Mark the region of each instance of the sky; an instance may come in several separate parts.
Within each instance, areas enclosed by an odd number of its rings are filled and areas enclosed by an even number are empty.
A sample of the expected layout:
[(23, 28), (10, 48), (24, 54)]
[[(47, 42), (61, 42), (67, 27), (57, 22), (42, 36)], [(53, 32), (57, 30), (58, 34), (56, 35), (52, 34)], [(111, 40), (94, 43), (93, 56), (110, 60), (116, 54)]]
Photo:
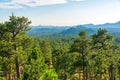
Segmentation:
[(30, 25), (48, 25), (63, 26), (67, 26), (83, 24), (88, 24), (90, 23), (95, 24), (112, 23), (119, 21), (120, 21), (120, 0), (0, 0), (0, 22), (8, 21), (10, 16), (11, 16), (13, 12), (15, 16), (24, 16), (28, 18), (28, 19), (32, 21), (32, 24)]

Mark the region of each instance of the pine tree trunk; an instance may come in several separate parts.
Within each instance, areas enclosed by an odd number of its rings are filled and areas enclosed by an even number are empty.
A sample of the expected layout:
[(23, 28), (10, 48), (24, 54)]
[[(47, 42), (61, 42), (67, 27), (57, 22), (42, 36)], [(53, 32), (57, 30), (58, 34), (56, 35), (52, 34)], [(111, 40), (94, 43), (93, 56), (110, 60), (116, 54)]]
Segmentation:
[(65, 73), (64, 78), (64, 80), (67, 80), (67, 75)]
[(86, 80), (88, 80), (88, 73), (87, 68), (86, 66), (86, 70), (85, 74)]
[(108, 80), (115, 80), (115, 77), (113, 71), (113, 65), (111, 64), (109, 68), (109, 77), (110, 79)]
[(17, 78), (20, 78), (20, 70), (19, 66), (18, 57), (16, 56), (15, 60), (16, 70), (17, 74)]
[(9, 80), (8, 69), (6, 69), (6, 80)]
[(84, 64), (85, 60), (84, 51), (84, 47), (82, 47), (82, 53), (81, 51), (82, 55), (82, 66), (83, 76), (83, 80), (85, 80), (85, 65)]
[(79, 72), (79, 80), (80, 80), (80, 74), (81, 76), (80, 71), (80, 69)]
[[(20, 68), (19, 68), (19, 62), (18, 62), (18, 58), (17, 55), (15, 57), (16, 74), (17, 74), (17, 78), (20, 78)], [(15, 36), (16, 36), (15, 33), (13, 32), (13, 42), (16, 42)], [(16, 44), (14, 44), (14, 50), (17, 51), (17, 47), (16, 47)], [(17, 54), (17, 53), (16, 53)]]
[(85, 63), (84, 54), (82, 54), (83, 64), (83, 80), (86, 80), (85, 76), (86, 78), (85, 68), (84, 61)]
[(83, 80), (85, 80), (85, 67), (83, 65)]
[(78, 72), (77, 72), (79, 76), (79, 78), (77, 79), (81, 80), (81, 71), (80, 67)]

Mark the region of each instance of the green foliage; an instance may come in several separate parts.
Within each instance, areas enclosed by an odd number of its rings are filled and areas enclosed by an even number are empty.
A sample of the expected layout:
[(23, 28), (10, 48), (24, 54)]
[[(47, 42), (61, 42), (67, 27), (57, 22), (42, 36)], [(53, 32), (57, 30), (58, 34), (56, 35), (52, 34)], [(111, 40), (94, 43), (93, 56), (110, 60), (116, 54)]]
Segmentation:
[[(85, 80), (86, 77), (87, 79), (85, 72), (87, 68), (88, 64), (88, 60), (87, 57), (88, 59), (88, 54), (90, 50), (90, 42), (88, 41), (90, 41), (87, 37), (87, 32), (82, 30), (82, 31), (79, 32), (79, 36), (78, 39), (76, 39), (71, 47), (71, 52), (78, 52), (79, 54), (79, 55), (76, 61), (73, 62), (75, 63), (73, 63), (76, 69), (78, 68), (79, 70), (81, 66), (82, 67), (83, 75), (83, 80)], [(79, 74), (79, 78), (80, 80), (80, 76)], [(79, 73), (80, 75), (80, 70)]]
[[(120, 50), (119, 39), (119, 35), (112, 36), (112, 35), (107, 32), (107, 30), (103, 29), (98, 29), (98, 31), (91, 36), (88, 36), (87, 32), (83, 30), (79, 32), (78, 36), (67, 36), (53, 37), (49, 36), (47, 37), (41, 36), (35, 37), (31, 37), (26, 34), (26, 31), (30, 30), (29, 24), (32, 22), (27, 19), (29, 18), (21, 17), (17, 17), (13, 15), (11, 15), (9, 21), (2, 23), (0, 23), (0, 80), (119, 80), (120, 78)], [(115, 37), (115, 41), (114, 39), (113, 37)]]
[(41, 77), (47, 68), (47, 66), (44, 62), (44, 58), (42, 52), (37, 48), (35, 48), (31, 51), (33, 52), (29, 55), (28, 59), (27, 64), (25, 67), (24, 75), (23, 76), (23, 80), (38, 80), (39, 78), (40, 77)]
[[(9, 21), (3, 22), (5, 23), (0, 24), (0, 34), (1, 32), (0, 36), (1, 40), (0, 38), (0, 49), (1, 47), (0, 52), (1, 53), (0, 56), (2, 57), (6, 57), (2, 60), (4, 60), (8, 58), (9, 61), (10, 59), (10, 62), (8, 63), (4, 63), (7, 65), (4, 69), (6, 73), (6, 79), (13, 79), (13, 76), (15, 76), (14, 79), (19, 78), (20, 78), (21, 73), (20, 75), (20, 73), (23, 69), (22, 68), (20, 72), (20, 69), (21, 65), (23, 65), (24, 64), (26, 60), (26, 55), (28, 54), (24, 54), (28, 52), (28, 48), (31, 48), (30, 47), (30, 46), (28, 47), (29, 44), (32, 41), (31, 38), (26, 35), (26, 31), (30, 29), (28, 25), (31, 23), (28, 19), (29, 18), (21, 17), (17, 17), (13, 15), (11, 16), (10, 17)], [(17, 75), (17, 76), (14, 75), (18, 74)], [(16, 66), (16, 70), (15, 68)], [(14, 74), (13, 72), (14, 70)]]
[(59, 80), (58, 77), (57, 72), (56, 74), (55, 70), (51, 69), (52, 70), (47, 70), (40, 78), (39, 80)]
[(71, 54), (63, 51), (61, 50), (55, 50), (53, 53), (53, 58), (52, 56), (53, 61), (53, 65), (56, 71), (59, 75), (59, 78), (63, 80), (64, 79), (70, 77), (73, 73), (74, 75), (74, 71), (72, 66), (73, 62), (73, 60)]
[(45, 60), (45, 63), (48, 64), (49, 67), (52, 63), (52, 49), (50, 43), (46, 41), (42, 41), (40, 44), (41, 50), (43, 52)]
[(99, 49), (103, 48), (104, 49), (109, 49), (112, 45), (111, 44), (113, 40), (113, 36), (109, 35), (107, 31), (108, 30), (102, 29), (98, 29), (97, 33), (93, 34), (92, 37), (92, 42), (94, 46), (92, 46)]

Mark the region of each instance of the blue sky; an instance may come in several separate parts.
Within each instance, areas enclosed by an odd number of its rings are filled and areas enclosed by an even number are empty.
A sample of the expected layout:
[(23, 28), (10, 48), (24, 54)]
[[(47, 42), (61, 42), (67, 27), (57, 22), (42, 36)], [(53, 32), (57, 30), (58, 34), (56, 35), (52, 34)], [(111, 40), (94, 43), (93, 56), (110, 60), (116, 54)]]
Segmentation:
[(71, 25), (86, 24), (91, 23), (96, 24), (109, 23), (113, 23), (119, 21), (120, 21), (120, 0), (0, 0), (0, 22), (3, 22), (8, 20), (12, 12), (17, 16), (23, 16), (27, 17), (32, 21), (32, 25)]

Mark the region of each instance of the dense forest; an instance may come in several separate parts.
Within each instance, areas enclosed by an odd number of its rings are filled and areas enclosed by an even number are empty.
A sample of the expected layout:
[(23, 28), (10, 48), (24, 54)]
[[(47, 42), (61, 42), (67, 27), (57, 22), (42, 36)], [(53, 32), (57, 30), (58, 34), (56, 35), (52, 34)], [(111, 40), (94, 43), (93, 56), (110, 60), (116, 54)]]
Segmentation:
[(24, 17), (19, 17), (12, 15), (8, 21), (1, 23), (0, 24), (0, 80), (120, 80), (120, 44), (119, 46), (120, 39), (119, 34), (115, 37), (110, 34), (109, 33), (106, 29), (98, 29), (94, 34), (90, 35), (87, 34), (87, 31), (83, 30), (79, 31), (79, 34), (76, 36), (70, 36), (50, 37), (41, 37), (37, 36), (37, 37), (27, 35), (27, 31), (31, 30), (29, 26), (31, 23), (28, 18)]

